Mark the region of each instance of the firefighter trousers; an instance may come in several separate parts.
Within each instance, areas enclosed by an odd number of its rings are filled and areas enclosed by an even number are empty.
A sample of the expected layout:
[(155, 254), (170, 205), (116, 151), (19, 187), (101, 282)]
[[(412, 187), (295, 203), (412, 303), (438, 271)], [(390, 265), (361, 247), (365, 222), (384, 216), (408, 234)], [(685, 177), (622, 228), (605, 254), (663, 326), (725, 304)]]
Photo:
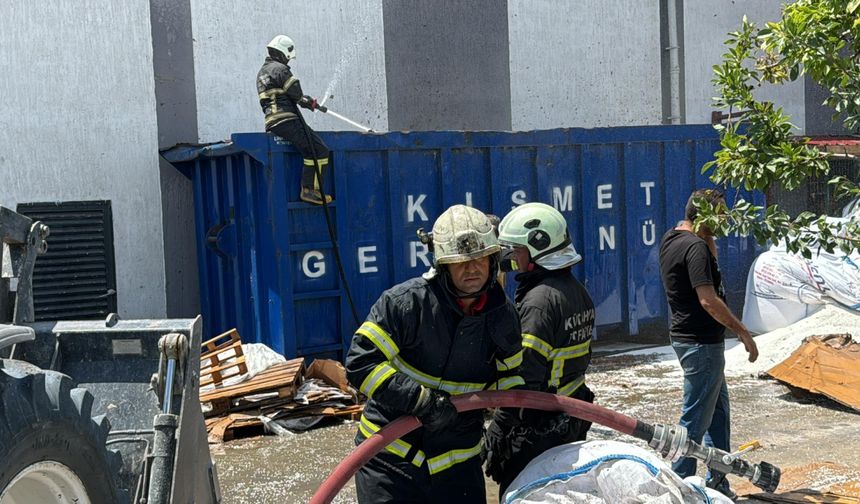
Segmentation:
[(453, 466), (438, 474), (431, 477), (426, 466), (416, 467), (410, 461), (386, 453), (382, 453), (373, 458), (356, 473), (355, 482), (359, 504), (434, 504), (438, 503), (451, 504), (486, 504), (486, 489), (480, 460), (477, 456)]
[(276, 124), (271, 128), (271, 132), (291, 143), (301, 154), (305, 161), (302, 174), (302, 187), (311, 188), (315, 186), (314, 182), (316, 167), (306, 161), (317, 159), (321, 172), (327, 167), (330, 150), (315, 131), (308, 126), (307, 136), (303, 130), (301, 117)]

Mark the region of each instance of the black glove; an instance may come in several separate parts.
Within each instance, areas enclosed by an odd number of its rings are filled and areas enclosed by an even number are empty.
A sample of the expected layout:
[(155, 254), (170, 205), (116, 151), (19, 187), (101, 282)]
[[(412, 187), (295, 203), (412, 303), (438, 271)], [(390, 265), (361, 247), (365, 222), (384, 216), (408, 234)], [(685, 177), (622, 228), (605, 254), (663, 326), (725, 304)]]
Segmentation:
[(310, 110), (314, 111), (320, 107), (316, 99), (310, 96), (306, 95), (301, 98), (300, 104), (301, 106)]
[(510, 435), (510, 429), (503, 426), (494, 419), (488, 426), (484, 436), (484, 440), (481, 450), (481, 457), (485, 464), (485, 474), (497, 482), (499, 482), (504, 472), (504, 467), (506, 463), (510, 458), (512, 453)]
[(550, 411), (546, 411), (530, 409), (523, 409), (521, 415), (522, 422), (523, 426), (538, 432), (546, 430), (557, 418), (567, 416), (562, 413)]
[(418, 401), (413, 409), (412, 414), (419, 418), (424, 428), (430, 431), (437, 431), (451, 424), (457, 417), (458, 413), (447, 393), (422, 386)]

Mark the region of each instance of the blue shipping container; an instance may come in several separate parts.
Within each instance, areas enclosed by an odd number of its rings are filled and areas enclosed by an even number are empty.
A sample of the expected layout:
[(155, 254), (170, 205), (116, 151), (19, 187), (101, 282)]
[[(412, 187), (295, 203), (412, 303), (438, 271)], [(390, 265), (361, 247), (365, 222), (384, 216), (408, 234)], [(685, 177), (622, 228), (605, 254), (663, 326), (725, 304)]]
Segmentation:
[[(343, 266), (360, 319), (385, 288), (426, 271), (432, 259), (415, 235), (418, 228), (430, 229), (436, 217), (447, 207), (461, 202), (500, 216), (527, 200), (554, 204), (568, 219), (575, 246), (585, 259), (573, 269), (591, 293), (596, 306), (599, 337), (636, 335), (642, 332), (666, 331), (667, 309), (659, 275), (658, 250), (661, 235), (683, 217), (684, 203), (694, 188), (712, 186), (699, 170), (718, 148), (718, 137), (710, 125), (566, 129), (516, 133), (496, 132), (432, 132), (369, 134), (334, 132), (321, 134), (332, 150), (333, 170), (324, 183), (337, 200), (330, 206)], [(236, 326), (245, 342), (263, 342), (289, 358), (298, 355), (343, 358), (355, 326), (339, 275), (322, 208), (298, 202), (301, 157), (283, 140), (263, 133), (233, 134), (231, 142), (199, 147), (174, 147), (162, 155), (193, 180), (202, 309), (207, 337)], [(732, 237), (719, 242), (722, 268), (730, 303), (736, 310), (741, 306), (747, 273), (757, 251), (752, 239)], [(761, 205), (764, 197), (757, 193), (751, 199)]]

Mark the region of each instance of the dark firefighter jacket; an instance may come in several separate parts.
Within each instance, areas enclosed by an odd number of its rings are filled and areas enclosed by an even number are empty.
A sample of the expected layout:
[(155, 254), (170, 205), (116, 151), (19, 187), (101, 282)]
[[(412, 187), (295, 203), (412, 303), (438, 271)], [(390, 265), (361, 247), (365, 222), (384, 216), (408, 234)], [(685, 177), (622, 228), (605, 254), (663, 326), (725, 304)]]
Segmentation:
[(268, 56), (257, 76), (257, 88), (261, 107), (265, 115), (265, 124), (267, 132), (278, 124), (287, 121), (297, 119), (300, 113), (296, 105), (302, 102), (303, 93), (298, 79), (292, 74), (290, 67)]
[[(419, 277), (395, 286), (384, 292), (372, 308), (367, 319), (355, 333), (346, 361), (347, 375), (350, 382), (369, 398), (360, 421), (357, 442), (367, 438), (386, 424), (412, 411), (417, 401), (421, 385), (449, 393), (453, 395), (487, 389), (508, 389), (522, 386), (524, 380), (517, 374), (522, 357), (520, 328), (515, 308), (497, 284), (490, 289), (484, 307), (475, 314), (465, 315), (437, 278), (429, 280)], [(432, 477), (459, 463), (479, 455), (482, 435), (483, 415), (480, 410), (459, 414), (456, 424), (433, 434), (419, 428), (386, 447), (387, 452), (411, 461), (418, 468), (425, 467)]]
[(571, 273), (569, 268), (551, 271), (537, 266), (535, 270), (517, 275), (518, 284), (515, 297), (522, 327), (522, 344), (524, 351), (521, 372), (527, 388), (570, 396), (584, 383), (585, 373), (591, 357), (591, 341), (595, 319), (595, 312), (593, 302), (585, 288)]

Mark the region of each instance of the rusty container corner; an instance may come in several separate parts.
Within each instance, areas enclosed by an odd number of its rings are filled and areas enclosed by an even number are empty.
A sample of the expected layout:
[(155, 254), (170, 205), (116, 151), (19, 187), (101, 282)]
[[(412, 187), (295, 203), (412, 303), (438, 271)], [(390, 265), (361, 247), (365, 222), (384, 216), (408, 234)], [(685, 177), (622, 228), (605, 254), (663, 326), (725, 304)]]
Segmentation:
[[(384, 289), (427, 270), (432, 258), (416, 236), (417, 228), (430, 229), (436, 217), (451, 204), (463, 203), (502, 216), (514, 206), (532, 200), (555, 205), (567, 218), (574, 244), (584, 259), (573, 271), (585, 283), (597, 307), (598, 340), (665, 337), (668, 313), (659, 273), (658, 252), (660, 236), (682, 218), (686, 201), (693, 188), (713, 186), (700, 169), (720, 146), (718, 136), (710, 125), (686, 125), (584, 129), (561, 129), (526, 132), (397, 132), (369, 135), (350, 132), (321, 133), (332, 152), (332, 166), (324, 188), (337, 199), (330, 207), (346, 277), (360, 318)], [(299, 356), (343, 359), (355, 326), (335, 260), (322, 208), (298, 201), (301, 157), (288, 143), (265, 133), (233, 134), (230, 142), (199, 146), (179, 146), (163, 151), (161, 155), (193, 181), (204, 339), (236, 326), (245, 342), (262, 342), (289, 358)], [(747, 273), (759, 249), (751, 238), (730, 237), (719, 241), (720, 262), (730, 306), (740, 313)], [(761, 206), (764, 194), (736, 193)], [(736, 196), (733, 190), (727, 195), (730, 205)], [(511, 295), (516, 282), (506, 282)]]

